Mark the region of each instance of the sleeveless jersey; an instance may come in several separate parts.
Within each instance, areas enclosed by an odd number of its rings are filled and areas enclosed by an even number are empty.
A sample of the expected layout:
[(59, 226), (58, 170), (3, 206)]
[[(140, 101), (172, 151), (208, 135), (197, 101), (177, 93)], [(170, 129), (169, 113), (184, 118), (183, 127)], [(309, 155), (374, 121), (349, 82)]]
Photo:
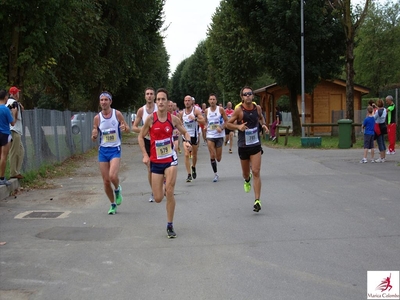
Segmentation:
[(191, 137), (197, 137), (197, 133), (198, 125), (197, 121), (193, 120), (195, 119), (191, 120), (190, 121), (189, 117), (191, 114), (194, 118), (195, 117), (194, 112), (195, 109), (194, 106), (189, 114), (186, 114), (186, 109), (183, 110), (182, 118), (183, 122), (183, 124), (185, 128)]
[(102, 113), (100, 111), (99, 115), (100, 123), (98, 129), (100, 133), (100, 146), (103, 147), (116, 147), (121, 145), (121, 135), (119, 126), (120, 124), (116, 116), (116, 114), (115, 109), (112, 109), (112, 112), (110, 117), (108, 118), (104, 118)]
[(243, 119), (237, 122), (239, 125), (247, 122), (246, 126), (249, 128), (244, 131), (238, 131), (238, 147), (242, 148), (243, 147), (251, 147), (261, 145), (259, 138), (259, 116), (257, 106), (253, 104), (253, 109), (247, 111), (241, 104), (241, 108), (243, 112)]
[(206, 137), (209, 138), (220, 138), (225, 136), (225, 132), (223, 129), (220, 134), (219, 132), (218, 134), (217, 127), (222, 125), (224, 122), (221, 115), (219, 107), (217, 107), (215, 111), (211, 111), (211, 108), (208, 109), (207, 118), (208, 123), (207, 126), (207, 132)]
[[(179, 130), (174, 127), (173, 135), (174, 137), (178, 137), (179, 135)], [(178, 114), (180, 114), (175, 111), (173, 111), (172, 114), (173, 115), (178, 117), (179, 119), (178, 115)]]
[(153, 123), (150, 129), (150, 141), (151, 145), (150, 150), (150, 161), (154, 163), (168, 163), (177, 160), (177, 156), (174, 147), (172, 135), (173, 135), (173, 125), (171, 115), (168, 111), (167, 114), (167, 119), (164, 123), (159, 120), (156, 111), (153, 114)]
[[(153, 113), (157, 111), (158, 109), (157, 104), (154, 104), (154, 108), (153, 112), (149, 113), (151, 114), (147, 113), (146, 107), (146, 103), (142, 108), (143, 108), (143, 114), (142, 118), (143, 124), (144, 124), (148, 116)], [(146, 139), (149, 139), (149, 137), (147, 136), (143, 137)]]

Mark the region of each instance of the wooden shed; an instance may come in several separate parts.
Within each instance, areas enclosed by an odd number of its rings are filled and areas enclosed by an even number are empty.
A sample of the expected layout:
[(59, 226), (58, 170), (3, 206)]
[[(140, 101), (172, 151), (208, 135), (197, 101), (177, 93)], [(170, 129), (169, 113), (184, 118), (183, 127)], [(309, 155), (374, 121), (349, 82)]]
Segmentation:
[[(334, 123), (338, 120), (334, 119), (333, 111), (346, 111), (346, 81), (339, 79), (335, 79), (333, 80), (322, 80), (315, 88), (311, 94), (305, 94), (305, 123)], [(255, 94), (260, 97), (260, 104), (266, 115), (267, 119), (267, 124), (272, 124), (274, 117), (274, 109), (277, 105), (278, 100), (285, 95), (289, 97), (289, 90), (285, 87), (280, 87), (276, 83), (254, 90)], [(361, 97), (369, 92), (369, 88), (354, 84), (354, 110), (361, 110)], [(313, 127), (313, 133), (320, 133), (331, 132), (331, 127)], [(301, 95), (298, 95), (297, 100), (300, 118), (301, 118)]]

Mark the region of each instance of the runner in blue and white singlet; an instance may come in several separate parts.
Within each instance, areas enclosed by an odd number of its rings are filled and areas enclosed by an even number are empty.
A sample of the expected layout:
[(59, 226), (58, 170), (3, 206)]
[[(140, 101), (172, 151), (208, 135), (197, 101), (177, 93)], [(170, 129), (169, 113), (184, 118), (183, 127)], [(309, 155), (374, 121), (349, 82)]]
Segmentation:
[(92, 140), (95, 141), (99, 136), (99, 146), (98, 157), (101, 175), (102, 175), (105, 192), (111, 204), (108, 214), (112, 215), (116, 213), (117, 205), (120, 205), (122, 201), (122, 189), (119, 181), (118, 174), (120, 165), (121, 151), (121, 131), (129, 132), (129, 128), (121, 112), (111, 108), (112, 98), (111, 93), (107, 92), (103, 92), (100, 96), (100, 105), (102, 109), (100, 113), (96, 114), (93, 121)]

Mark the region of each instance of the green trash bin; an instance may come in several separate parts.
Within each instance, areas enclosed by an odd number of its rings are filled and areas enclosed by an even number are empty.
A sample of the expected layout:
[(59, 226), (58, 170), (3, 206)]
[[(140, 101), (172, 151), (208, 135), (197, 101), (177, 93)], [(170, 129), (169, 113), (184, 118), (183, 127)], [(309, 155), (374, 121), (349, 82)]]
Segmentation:
[(341, 149), (346, 149), (351, 148), (352, 144), (351, 136), (352, 134), (352, 125), (353, 121), (349, 119), (340, 119), (339, 121), (338, 119), (338, 124), (339, 130), (338, 128), (339, 134), (339, 143), (338, 147)]

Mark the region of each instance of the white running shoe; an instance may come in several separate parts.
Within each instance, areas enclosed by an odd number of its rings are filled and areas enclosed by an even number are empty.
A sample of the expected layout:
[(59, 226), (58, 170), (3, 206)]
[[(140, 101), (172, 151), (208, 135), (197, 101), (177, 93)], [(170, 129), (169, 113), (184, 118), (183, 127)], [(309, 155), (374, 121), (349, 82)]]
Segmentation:
[(149, 199), (149, 202), (154, 202), (154, 197), (152, 193)]
[(213, 182), (218, 182), (219, 178), (220, 177), (216, 174), (213, 180)]

